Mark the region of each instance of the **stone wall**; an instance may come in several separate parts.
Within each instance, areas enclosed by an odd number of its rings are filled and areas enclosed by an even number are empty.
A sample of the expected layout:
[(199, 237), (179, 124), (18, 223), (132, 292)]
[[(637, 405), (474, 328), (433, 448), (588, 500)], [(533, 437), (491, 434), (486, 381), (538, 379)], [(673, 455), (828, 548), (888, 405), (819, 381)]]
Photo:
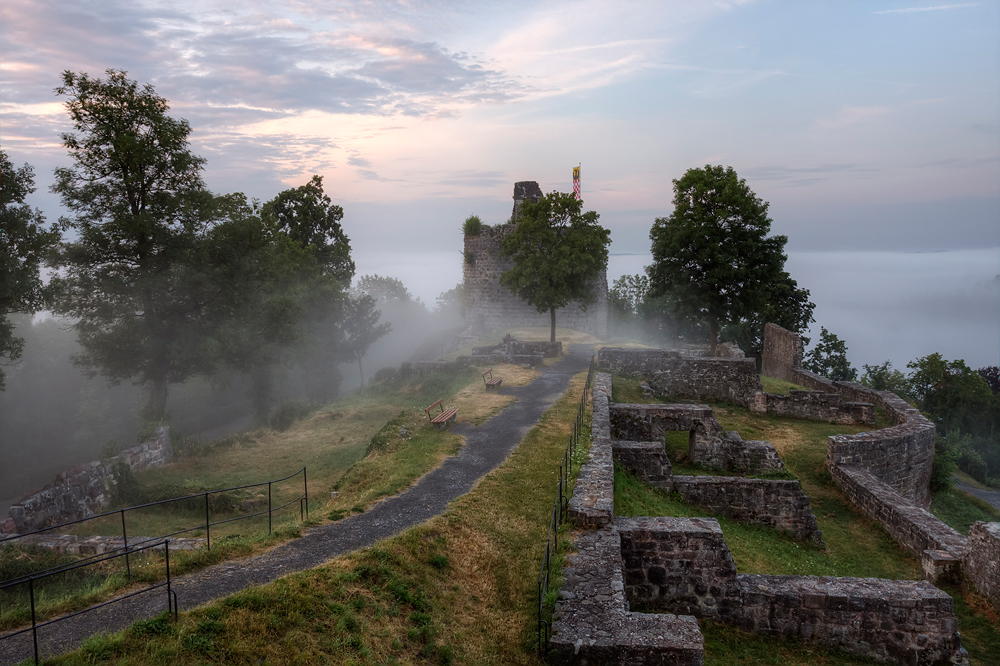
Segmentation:
[[(866, 516), (884, 527), (894, 539), (924, 562), (925, 572), (932, 580), (943, 574), (947, 574), (945, 560), (938, 556), (924, 553), (929, 550), (948, 553), (952, 562), (957, 563), (966, 545), (966, 538), (924, 509), (916, 506), (870, 472), (859, 468), (839, 466), (831, 470), (835, 480), (844, 492), (848, 500)], [(932, 565), (931, 558), (936, 559), (935, 570), (926, 570)]]
[(598, 351), (598, 364), (602, 369), (623, 374), (644, 377), (656, 396), (701, 401), (728, 401), (745, 406), (753, 406), (755, 396), (762, 392), (754, 360), (740, 357), (730, 358), (707, 358), (675, 350), (653, 350), (604, 347)]
[(502, 342), (496, 345), (473, 347), (472, 352), (472, 361), (479, 363), (500, 363), (527, 364), (533, 366), (540, 366), (545, 358), (555, 358), (562, 355), (562, 342), (536, 341), (519, 341), (507, 335)]
[(805, 642), (840, 649), (852, 654), (908, 664), (968, 663), (961, 645), (951, 597), (927, 582), (805, 576), (738, 575), (716, 520), (701, 518), (618, 518), (615, 526), (620, 538), (626, 597), (632, 606), (719, 620), (753, 632), (787, 638), (796, 637)]
[(874, 405), (864, 402), (844, 402), (839, 394), (834, 392), (792, 390), (786, 395), (765, 393), (766, 413), (771, 415), (821, 421), (845, 425), (864, 424), (874, 426), (876, 413)]
[(828, 465), (832, 474), (836, 466), (851, 466), (865, 469), (920, 507), (927, 507), (930, 502), (929, 484), (934, 454), (934, 425), (920, 414), (916, 409), (890, 392), (876, 391), (852, 382), (833, 381), (801, 368), (802, 344), (799, 335), (770, 323), (766, 325), (762, 364), (764, 374), (775, 377), (827, 393), (836, 393), (846, 401), (870, 403), (879, 407), (897, 425), (879, 430), (853, 435), (841, 435), (830, 438), (828, 446)]
[(124, 462), (134, 471), (160, 466), (172, 460), (173, 452), (167, 427), (161, 427), (151, 440), (127, 449), (107, 461), (96, 461), (78, 465), (57, 476), (54, 482), (35, 494), (22, 498), (19, 502), (10, 507), (7, 518), (0, 526), (0, 533), (25, 533), (60, 523), (87, 517), (103, 511), (109, 502), (109, 494), (114, 484), (113, 467), (116, 462)]
[(962, 568), (968, 579), (972, 581), (977, 591), (989, 599), (998, 612), (1000, 612), (1000, 523), (984, 523), (976, 520), (970, 527), (967, 548), (962, 557)]
[(703, 665), (704, 642), (695, 617), (661, 613), (656, 614), (631, 612), (624, 590), (619, 534), (611, 528), (586, 532), (575, 539), (575, 552), (567, 557), (563, 572), (564, 579), (554, 611), (553, 633), (549, 645), (555, 653), (554, 663), (589, 665), (608, 664), (656, 664), (666, 666), (699, 666)]
[(822, 534), (819, 529), (808, 497), (797, 480), (761, 479), (737, 477), (693, 476), (673, 475), (669, 490), (678, 493), (684, 501), (706, 509), (710, 512), (740, 521), (764, 526), (787, 532), (799, 540), (815, 542), (823, 546)]
[[(481, 330), (488, 330), (518, 326), (550, 326), (549, 312), (540, 313), (500, 284), (500, 276), (512, 267), (512, 262), (499, 256), (502, 238), (514, 231), (514, 224), (509, 222), (498, 226), (483, 225), (481, 233), (477, 236), (464, 236), (463, 276), (466, 302), (465, 318), (467, 323)], [(608, 309), (608, 289), (606, 271), (602, 270), (594, 286), (596, 301), (585, 307), (575, 302), (556, 311), (556, 326), (570, 328), (601, 337), (607, 335)], [(536, 200), (542, 194), (536, 183), (528, 181), (515, 184), (512, 219), (516, 219), (518, 207), (526, 200)]]
[(645, 482), (669, 492), (676, 492), (686, 502), (738, 521), (761, 525), (784, 531), (803, 541), (812, 540), (822, 545), (822, 537), (809, 501), (797, 480), (755, 479), (740, 477), (674, 475), (662, 444), (657, 442), (612, 441), (614, 462)]
[[(755, 632), (797, 639), (859, 655), (917, 665), (940, 663), (967, 664), (967, 656), (961, 647), (951, 597), (925, 582), (819, 577), (738, 575), (716, 520), (707, 518), (613, 517), (613, 457), (641, 466), (645, 454), (658, 463), (646, 469), (647, 477), (664, 481), (670, 469), (660, 446), (653, 442), (611, 442), (611, 375), (599, 372), (594, 377), (591, 457), (581, 470), (570, 506), (570, 513), (583, 518), (574, 546), (577, 552), (567, 558), (565, 581), (555, 608), (551, 645), (561, 662), (579, 664), (702, 664), (702, 640), (694, 616), (710, 617)], [(631, 612), (632, 607), (665, 611), (655, 614)], [(766, 507), (770, 501), (762, 494), (756, 501)], [(759, 480), (741, 479), (750, 488)], [(702, 481), (680, 483), (701, 486)], [(740, 503), (732, 498), (718, 502)]]
[[(0, 541), (0, 549), (15, 544), (20, 547), (30, 546), (62, 554), (82, 556), (99, 555), (121, 550), (124, 546), (124, 539), (120, 536), (97, 536), (83, 537), (66, 534), (41, 534), (20, 537), (17, 533), (3, 536), (6, 541)], [(205, 548), (206, 538), (182, 538), (172, 537), (170, 541), (170, 551), (190, 551)], [(137, 548), (153, 541), (163, 541), (160, 537), (133, 536), (128, 539), (129, 548)]]
[(726, 471), (756, 474), (784, 470), (784, 465), (772, 444), (765, 441), (744, 441), (737, 432), (725, 432), (712, 414), (712, 410), (707, 405), (689, 404), (637, 404), (615, 403), (610, 405), (611, 437), (616, 440), (639, 441), (662, 441), (667, 431), (690, 431), (688, 457), (692, 463)]

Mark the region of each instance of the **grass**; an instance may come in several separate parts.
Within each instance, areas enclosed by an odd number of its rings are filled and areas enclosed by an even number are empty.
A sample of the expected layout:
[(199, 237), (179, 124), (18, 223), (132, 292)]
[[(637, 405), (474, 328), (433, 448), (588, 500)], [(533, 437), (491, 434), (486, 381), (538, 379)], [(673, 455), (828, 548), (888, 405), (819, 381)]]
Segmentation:
[(369, 548), (332, 560), (328, 564), (251, 589), (183, 614), (177, 624), (158, 617), (113, 635), (92, 637), (81, 649), (50, 661), (56, 664), (157, 664), (165, 662), (259, 664), (335, 663), (340, 664), (408, 664), (412, 663), (541, 664), (534, 651), (536, 582), (556, 486), (558, 465), (573, 421), (585, 378), (584, 372), (573, 379), (567, 392), (545, 415), (505, 463), (484, 478), (473, 491), (452, 503), (443, 515)]
[(761, 375), (760, 380), (764, 391), (772, 394), (785, 395), (789, 394), (791, 390), (808, 390), (807, 388), (782, 379)]
[(968, 534), (970, 524), (975, 521), (994, 522), (1000, 521), (1000, 511), (983, 500), (957, 489), (953, 488), (933, 494), (930, 509), (931, 513), (950, 526), (965, 535)]

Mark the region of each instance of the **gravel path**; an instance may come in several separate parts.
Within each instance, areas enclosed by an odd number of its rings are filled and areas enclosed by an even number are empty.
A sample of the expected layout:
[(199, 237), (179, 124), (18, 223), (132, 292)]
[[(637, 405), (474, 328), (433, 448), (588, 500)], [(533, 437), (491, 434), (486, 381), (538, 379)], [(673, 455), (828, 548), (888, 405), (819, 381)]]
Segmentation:
[[(173, 584), (181, 609), (186, 610), (255, 585), (267, 583), (287, 574), (315, 567), (334, 557), (372, 544), (443, 513), (450, 501), (469, 492), (480, 478), (504, 461), (543, 414), (565, 391), (571, 376), (587, 368), (592, 352), (587, 345), (574, 345), (562, 361), (542, 369), (542, 374), (527, 386), (501, 389), (501, 393), (515, 396), (517, 400), (484, 424), (474, 428), (463, 423), (452, 430), (465, 436), (467, 442), (460, 451), (405, 492), (378, 503), (364, 513), (311, 529), (302, 536), (261, 555), (241, 560), (225, 562), (175, 579)], [(75, 648), (87, 637), (98, 632), (114, 632), (142, 619), (152, 617), (166, 609), (166, 595), (159, 590), (92, 611), (39, 630), (39, 646), (42, 657), (56, 655)], [(32, 657), (31, 632), (0, 642), (0, 665), (13, 664)]]
[(955, 480), (955, 488), (981, 499), (987, 502), (999, 510), (1000, 510), (1000, 491), (980, 489), (970, 485), (960, 480), (956, 476)]

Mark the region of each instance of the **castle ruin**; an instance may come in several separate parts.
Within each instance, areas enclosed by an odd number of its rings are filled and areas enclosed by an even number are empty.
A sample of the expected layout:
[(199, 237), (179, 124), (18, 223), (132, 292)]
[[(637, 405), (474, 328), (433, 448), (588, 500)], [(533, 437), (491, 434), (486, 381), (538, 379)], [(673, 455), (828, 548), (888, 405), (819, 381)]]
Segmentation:
[[(521, 181), (514, 184), (512, 219), (505, 224), (494, 226), (483, 225), (479, 235), (465, 235), (463, 272), (466, 303), (466, 322), (476, 329), (484, 331), (517, 326), (549, 327), (549, 313), (539, 313), (535, 307), (523, 301), (500, 283), (500, 276), (514, 265), (500, 255), (501, 240), (514, 230), (521, 205), (526, 202), (537, 202), (543, 194), (536, 181)], [(608, 290), (606, 270), (602, 269), (595, 285), (596, 301), (586, 306), (576, 302), (556, 312), (556, 324), (560, 327), (570, 328), (601, 337), (607, 335), (608, 307)]]

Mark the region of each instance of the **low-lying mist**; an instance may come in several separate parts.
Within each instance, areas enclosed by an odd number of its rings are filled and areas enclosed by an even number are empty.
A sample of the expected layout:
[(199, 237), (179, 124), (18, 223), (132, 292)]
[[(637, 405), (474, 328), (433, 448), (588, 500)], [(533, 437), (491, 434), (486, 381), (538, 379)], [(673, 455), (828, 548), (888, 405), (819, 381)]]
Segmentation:
[[(16, 334), (25, 339), (24, 353), (18, 363), (6, 367), (7, 389), (0, 393), (0, 517), (18, 498), (38, 490), (70, 467), (111, 455), (136, 443), (142, 424), (138, 415), (144, 402), (143, 388), (126, 382), (113, 387), (100, 375), (89, 377), (71, 359), (81, 351), (70, 322), (59, 318), (18, 316)], [(436, 357), (463, 327), (460, 308), (454, 298), (431, 309), (404, 289), (394, 296), (374, 293), (382, 322), (389, 322), (392, 331), (374, 343), (362, 360), (363, 377), (369, 384), (379, 369)], [(225, 376), (197, 376), (181, 384), (171, 384), (168, 405), (168, 421), (175, 432), (201, 439), (212, 439), (265, 424), (253, 404), (253, 379), (238, 373)], [(284, 364), (270, 369), (272, 416), (280, 406), (287, 413), (301, 414), (318, 406), (316, 384), (323, 384), (324, 394), (331, 399), (357, 389), (362, 383), (357, 362), (346, 362), (341, 358), (310, 358), (308, 363), (297, 363), (293, 355)]]

